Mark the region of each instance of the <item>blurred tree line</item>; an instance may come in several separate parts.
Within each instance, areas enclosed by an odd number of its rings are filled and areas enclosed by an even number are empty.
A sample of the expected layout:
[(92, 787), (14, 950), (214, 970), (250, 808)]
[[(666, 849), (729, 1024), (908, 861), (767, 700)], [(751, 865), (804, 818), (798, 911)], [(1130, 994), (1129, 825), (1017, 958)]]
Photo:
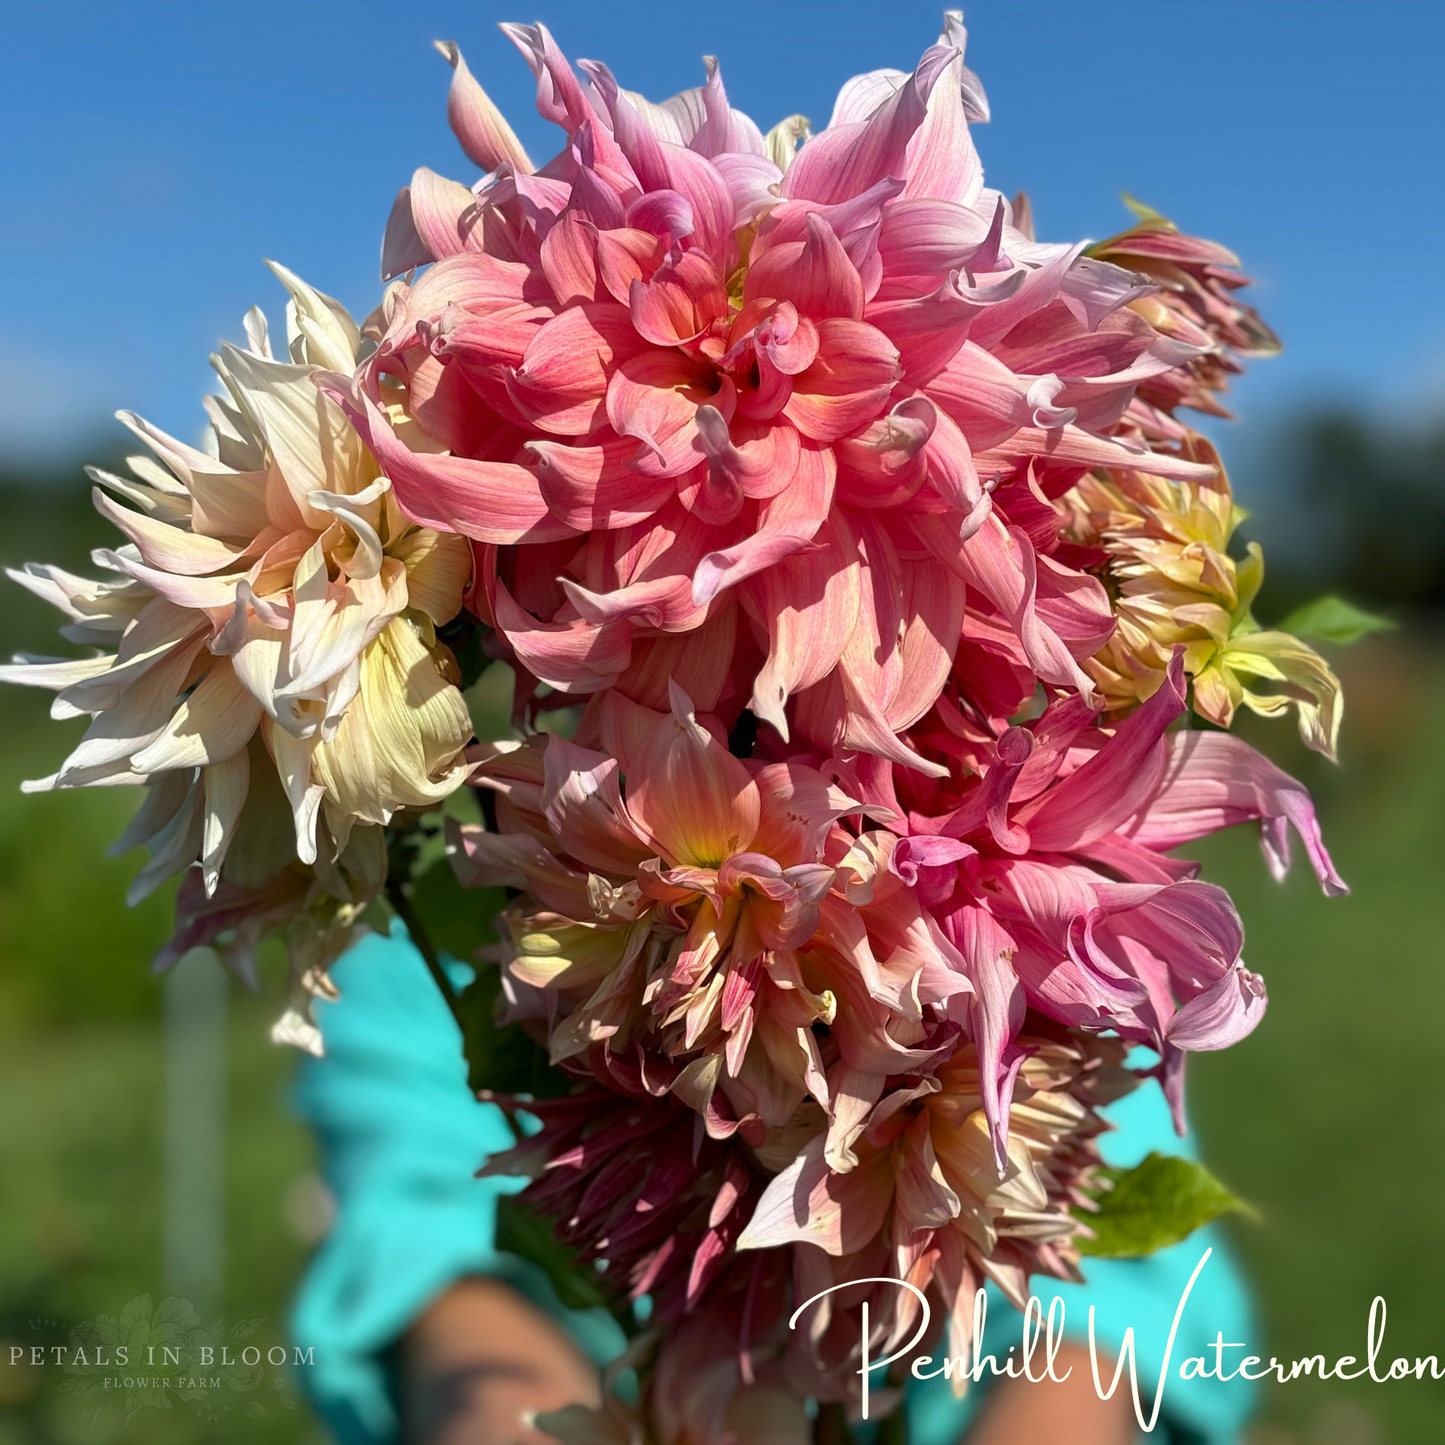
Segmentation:
[(1248, 501), (1256, 515), (1257, 526), (1245, 525), (1264, 542), (1268, 570), (1262, 615), (1272, 621), (1324, 591), (1337, 592), (1360, 606), (1383, 612), (1402, 623), (1429, 623), (1445, 604), (1445, 420), (1412, 430), (1363, 418), (1342, 408), (1308, 414), (1284, 429), (1272, 447), (1271, 476)]

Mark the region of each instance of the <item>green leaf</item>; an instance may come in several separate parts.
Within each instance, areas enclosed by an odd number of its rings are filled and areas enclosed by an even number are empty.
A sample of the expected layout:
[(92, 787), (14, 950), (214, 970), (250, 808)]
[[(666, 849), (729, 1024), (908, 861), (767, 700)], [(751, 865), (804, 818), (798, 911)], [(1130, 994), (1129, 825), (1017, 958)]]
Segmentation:
[(442, 856), (416, 875), (411, 894), (412, 906), (437, 952), (474, 965), (477, 948), (496, 943), (497, 935), (493, 920), (506, 906), (506, 895), (497, 888), (467, 889), (461, 886), (449, 861)]
[(498, 965), (478, 960), (478, 953), (498, 941), (496, 919), (508, 904), (505, 892), (498, 888), (464, 889), (444, 855), (439, 815), (429, 815), (422, 826), (392, 838), (389, 865), (393, 877), (410, 878), (409, 910), (437, 953), (464, 962), (474, 969), (474, 979), (459, 993), (458, 1004), (471, 1090), (554, 1098), (568, 1092), (573, 1085), (568, 1076), (551, 1065), (545, 1048), (518, 1026), (498, 1027), (496, 1018), (501, 981)]
[(572, 1445), (615, 1445), (619, 1438), (616, 1428), (606, 1415), (583, 1405), (571, 1405), (536, 1415), (533, 1422), (535, 1428), (551, 1439), (568, 1441)]
[(1229, 1211), (1254, 1212), (1198, 1163), (1176, 1156), (1151, 1152), (1140, 1164), (1129, 1170), (1105, 1169), (1103, 1173), (1113, 1186), (1097, 1194), (1098, 1212), (1079, 1211), (1077, 1217), (1094, 1231), (1095, 1238), (1079, 1240), (1079, 1248), (1084, 1255), (1108, 1258), (1127, 1258), (1148, 1255), (1181, 1241), (1198, 1228)]
[(578, 1261), (575, 1252), (556, 1238), (553, 1226), (513, 1195), (499, 1198), (497, 1210), (496, 1247), (535, 1263), (545, 1272), (561, 1303), (569, 1308), (582, 1310), (609, 1306), (611, 1302), (595, 1271)]
[(573, 1081), (561, 1070), (551, 1065), (546, 1049), (517, 1025), (499, 1026), (495, 1020), (501, 986), (500, 969), (494, 965), (481, 964), (475, 978), (460, 995), (459, 1006), (464, 1028), (464, 1051), (467, 1059), (469, 1088), (511, 1095), (528, 1095), (535, 1098), (561, 1097), (570, 1091)]
[(1368, 634), (1392, 629), (1397, 625), (1392, 620), (1369, 613), (1335, 595), (1327, 595), (1300, 607), (1277, 625), (1277, 630), (1303, 637), (1310, 637), (1337, 644), (1349, 644)]

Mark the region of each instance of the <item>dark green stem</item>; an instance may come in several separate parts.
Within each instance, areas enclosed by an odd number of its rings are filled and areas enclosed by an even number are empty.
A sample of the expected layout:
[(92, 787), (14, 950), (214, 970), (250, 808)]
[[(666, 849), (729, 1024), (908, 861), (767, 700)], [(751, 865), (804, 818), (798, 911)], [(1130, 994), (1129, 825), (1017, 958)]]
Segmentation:
[(420, 918), (406, 894), (401, 879), (393, 878), (388, 880), (386, 890), (389, 903), (407, 929), (413, 943), (421, 954), (430, 973), (460, 1029), (466, 1034), (458, 995)]
[(814, 1445), (853, 1445), (853, 1435), (848, 1424), (846, 1406), (840, 1402), (829, 1402), (820, 1405), (814, 1429)]
[[(814, 1445), (854, 1445), (855, 1437), (848, 1422), (846, 1405), (840, 1402), (821, 1404), (814, 1426)], [(897, 1408), (880, 1422), (875, 1445), (907, 1445), (908, 1433), (906, 1401), (900, 1400)]]
[(880, 1423), (877, 1439), (877, 1445), (908, 1445), (907, 1406), (905, 1401), (900, 1401), (898, 1407)]

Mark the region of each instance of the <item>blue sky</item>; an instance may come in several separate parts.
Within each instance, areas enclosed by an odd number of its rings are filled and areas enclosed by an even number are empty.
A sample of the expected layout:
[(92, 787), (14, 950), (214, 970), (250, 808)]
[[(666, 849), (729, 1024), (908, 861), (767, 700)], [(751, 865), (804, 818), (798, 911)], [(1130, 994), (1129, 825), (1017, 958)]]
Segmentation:
[[(627, 86), (660, 97), (701, 79), (701, 54), (718, 53), (731, 97), (765, 127), (795, 109), (825, 123), (840, 82), (876, 65), (909, 67), (939, 29), (940, 8), (915, 0), (860, 4), (736, 0), (724, 6), (530, 0), (520, 11), (483, 4), (297, 0), (18, 4), (3, 0), (0, 117), (7, 143), (0, 179), (0, 249), (8, 282), (0, 319), (0, 445), (10, 458), (89, 451), (115, 432), (108, 413), (127, 405), (186, 438), (197, 433), (209, 352), (254, 301), (279, 311), (280, 291), (260, 262), (274, 256), (363, 313), (376, 302), (378, 238), (393, 195), (418, 164), (474, 180), (444, 121), (448, 69), (429, 41), (453, 38), (536, 157), (552, 153), (556, 133), (535, 115), (530, 74), (495, 22), (544, 19), (570, 56), (606, 59)], [(1235, 247), (1259, 282), (1256, 299), (1289, 348), (1239, 388), (1243, 450), (1276, 419), (1320, 397), (1343, 397), (1392, 414), (1445, 408), (1441, 62), (1445, 57), (1445, 5), (1396, 0), (1357, 5), (1270, 0), (1173, 1), (980, 0), (967, 9), (971, 61), (989, 91), (994, 119), (977, 137), (991, 184), (1030, 191), (1041, 237), (1103, 236), (1120, 227), (1126, 188), (1193, 230)]]

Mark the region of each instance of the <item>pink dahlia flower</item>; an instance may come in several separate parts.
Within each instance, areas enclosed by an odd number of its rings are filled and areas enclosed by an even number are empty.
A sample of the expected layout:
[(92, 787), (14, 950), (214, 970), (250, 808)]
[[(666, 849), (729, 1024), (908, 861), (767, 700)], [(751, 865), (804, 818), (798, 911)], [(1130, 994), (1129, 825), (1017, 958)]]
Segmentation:
[[(910, 76), (879, 71), (845, 86), (829, 126), (792, 153), (785, 128), (768, 138), (729, 105), (715, 61), (704, 87), (656, 107), (621, 89), (605, 65), (584, 61), (585, 89), (543, 26), (504, 26), (538, 76), (538, 110), (566, 132), (561, 152), (536, 171), (457, 55), (449, 114), (468, 154), (489, 173), (471, 189), (421, 170), (399, 200), (385, 250), (392, 269), (436, 263), (389, 293), (384, 337), (359, 378), (324, 382), (377, 454), (402, 506), (422, 525), (455, 529), (478, 543), (473, 606), (532, 676), (567, 693), (613, 689), (660, 709), (672, 674), (710, 711), (730, 698), (789, 737), (788, 701), (838, 717), (839, 743), (933, 769), (897, 739), (926, 711), (951, 670), (967, 603), (1013, 639), (1042, 681), (1091, 693), (1081, 665), (1114, 626), (1103, 587), (1056, 553), (1057, 523), (1048, 501), (1089, 466), (1141, 465), (1168, 477), (1202, 477), (1208, 468), (1112, 436), (1139, 384), (1199, 355), (1125, 305), (1142, 295), (1138, 277), (1064, 244), (1037, 244), (1016, 226), (1005, 198), (986, 189), (967, 121), (982, 114), (981, 90), (963, 62), (964, 31), (953, 23)], [(433, 441), (416, 449), (395, 431), (378, 401), (386, 377), (405, 388), (408, 413)]]
[(546, 1017), (553, 1060), (561, 1063), (600, 1048), (608, 1056), (647, 1052), (652, 1077), (704, 1115), (710, 1133), (723, 1138), (740, 1129), (753, 1142), (790, 1119), (806, 1096), (851, 1118), (887, 1076), (924, 1065), (959, 1031), (936, 1010), (970, 983), (944, 961), (950, 948), (906, 887), (872, 907), (871, 883), (883, 860), (836, 825), (841, 817), (870, 811), (801, 762), (747, 763), (733, 756), (674, 685), (673, 712), (662, 716), (616, 698), (607, 713), (606, 753), (560, 739), (504, 752), (482, 766), (477, 781), (499, 792), (498, 832), (453, 825), (452, 858), (463, 883), (512, 885), (527, 890), (506, 913), (506, 967), (521, 1011)]
[(1002, 1163), (1014, 1040), (1026, 1007), (1074, 1028), (1106, 1030), (1159, 1051), (1161, 1078), (1182, 1129), (1184, 1053), (1226, 1047), (1252, 1032), (1267, 1005), (1264, 984), (1242, 963), (1243, 927), (1225, 890), (1197, 879), (1198, 865), (1169, 857), (1167, 851), (1235, 822), (1258, 820), (1267, 861), (1278, 876), (1289, 863), (1288, 829), (1298, 832), (1326, 894), (1348, 891), (1329, 860), (1307, 791), (1242, 741), (1224, 733), (1166, 732), (1185, 710), (1182, 649), (1177, 649), (1163, 686), (1112, 732), (1098, 727), (1094, 712), (1078, 697), (1059, 698), (1034, 721), (1005, 729), (996, 740), (941, 708), (922, 747), (950, 758), (950, 778), (942, 783), (882, 762), (859, 769), (858, 796), (906, 818), (888, 866), (913, 888), (956, 950), (974, 989), (958, 1000), (984, 1063), (984, 1103)]
[[(991, 1279), (1021, 1308), (1031, 1274), (1079, 1280), (1078, 1242), (1100, 1159), (1094, 1139), (1107, 1128), (1097, 1109), (1135, 1087), (1119, 1044), (1034, 1022), (1023, 1042), (1006, 1169), (998, 1172), (982, 1104), (977, 1050), (964, 1040), (932, 1074), (898, 1081), (860, 1142), (860, 1167), (840, 1176), (826, 1165), (821, 1111), (809, 1103), (756, 1149), (702, 1140), (689, 1149), (686, 1111), (653, 1101), (623, 1100), (595, 1088), (537, 1106), (544, 1130), (492, 1165), (532, 1177), (521, 1198), (559, 1221), (559, 1234), (588, 1257), (606, 1255), (608, 1277), (653, 1282), (656, 1323), (633, 1349), (648, 1365), (643, 1399), (630, 1410), (612, 1399), (599, 1412), (573, 1408), (544, 1423), (562, 1441), (732, 1445), (809, 1440), (800, 1405), (806, 1397), (857, 1409), (864, 1301), (873, 1359), (896, 1349), (918, 1326), (916, 1297), (886, 1280), (902, 1280), (928, 1295), (936, 1322), (950, 1324), (949, 1354), (967, 1358), (974, 1290)], [(792, 1308), (826, 1290), (862, 1280), (815, 1303), (790, 1331), (785, 1323)], [(892, 1393), (877, 1381), (874, 1412), (887, 1411)]]
[(1200, 353), (1180, 367), (1145, 380), (1130, 410), (1130, 421), (1138, 426), (1140, 435), (1157, 440), (1183, 440), (1173, 414), (1180, 406), (1227, 419), (1230, 415), (1218, 398), (1227, 388), (1229, 377), (1245, 370), (1241, 358), (1272, 356), (1282, 348), (1277, 335), (1236, 294), (1250, 282), (1241, 272), (1238, 257), (1220, 244), (1180, 233), (1176, 225), (1148, 207), (1129, 201), (1137, 222), (1126, 231), (1089, 247), (1088, 255), (1123, 267), (1155, 283), (1156, 290), (1137, 301), (1137, 308), (1160, 332), (1199, 347)]

